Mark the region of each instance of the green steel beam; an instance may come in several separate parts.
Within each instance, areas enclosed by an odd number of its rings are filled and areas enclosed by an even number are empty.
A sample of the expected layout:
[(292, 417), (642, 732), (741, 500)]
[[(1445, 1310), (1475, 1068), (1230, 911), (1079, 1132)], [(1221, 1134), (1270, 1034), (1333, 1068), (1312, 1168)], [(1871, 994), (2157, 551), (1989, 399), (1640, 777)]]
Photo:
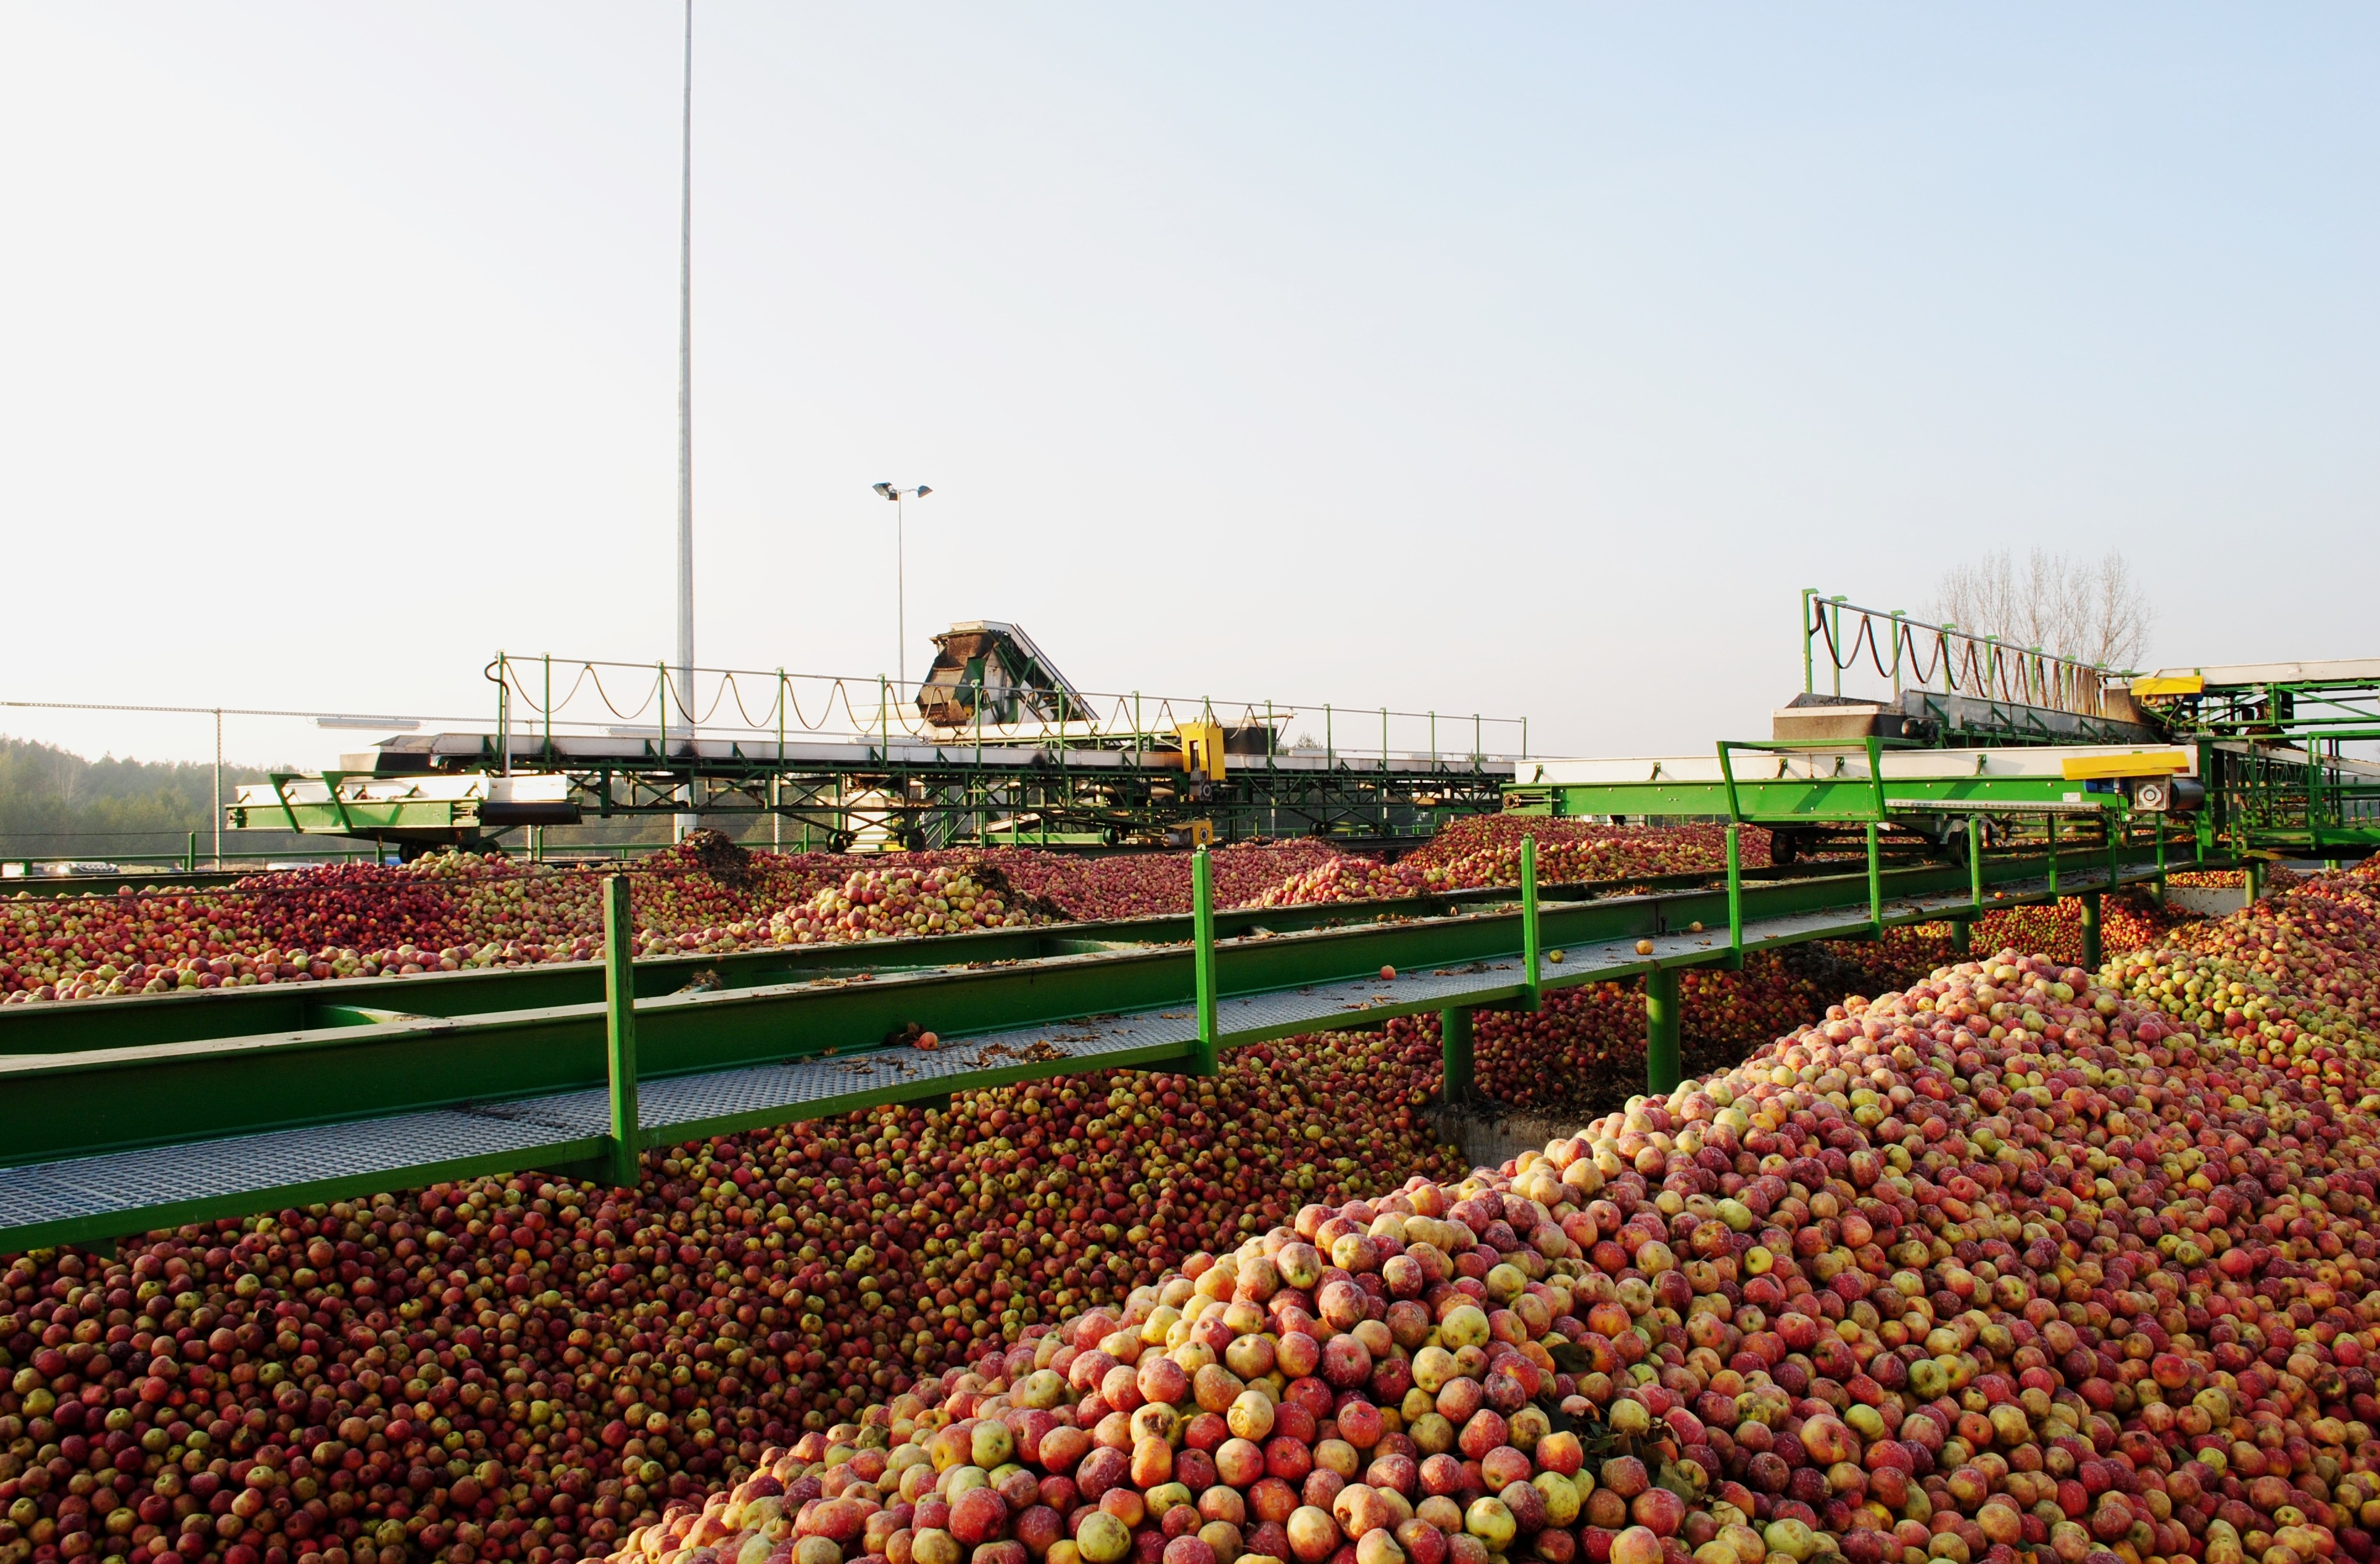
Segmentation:
[[(0, 1055), (67, 1052), (353, 1025), (393, 1015), (451, 1017), (600, 1002), (608, 981), (601, 963), (591, 962), (199, 990), (0, 1008)], [(841, 943), (780, 946), (721, 954), (692, 953), (636, 960), (634, 991), (639, 1000), (681, 991), (699, 972), (714, 972), (730, 989), (974, 964), (1001, 963), (1189, 941), (1196, 936), (1194, 914)], [(1235, 940), (1260, 928), (1276, 934), (1343, 924), (1352, 917), (1405, 919), (1443, 916), (1459, 909), (1512, 903), (1518, 888), (1493, 887), (1363, 903), (1213, 911), (1215, 938)], [(1683, 874), (1539, 887), (1544, 897), (1577, 901), (1640, 885), (1664, 891), (1703, 885), (1713, 875)], [(1746, 871), (1746, 884), (1822, 878), (1828, 865)]]
[(1646, 1033), (1647, 1093), (1664, 1097), (1675, 1090), (1682, 1079), (1679, 968), (1665, 965), (1646, 973), (1644, 979)]
[(1442, 1074), (1441, 1099), (1450, 1104), (1466, 1103), (1473, 1098), (1475, 1087), (1475, 1047), (1474, 1011), (1466, 1006), (1445, 1009), (1440, 1013)]
[[(0, 1096), (11, 1104), (11, 1138), (0, 1150), (0, 1167), (22, 1167), (146, 1146), (191, 1146), (277, 1130), (358, 1122), (426, 1109), (509, 1116), (508, 1103), (607, 1086), (622, 1078), (610, 1007), (601, 1002), (468, 1018), (428, 1018), (260, 1037), (0, 1060)], [(836, 1053), (863, 1054), (909, 1020), (960, 1037), (1195, 1004), (1196, 950), (1178, 946), (1052, 957), (1000, 968), (892, 975), (873, 982), (667, 995), (633, 1007), (637, 1074), (643, 1083)], [(1413, 924), (1368, 925), (1216, 946), (1214, 988), (1223, 998), (1281, 993), (1377, 976), (1378, 967), (1511, 961), (1524, 947), (1522, 915), (1503, 910)], [(395, 1166), (322, 1184), (261, 1176), (253, 1194), (0, 1229), (0, 1252), (254, 1209), (254, 1200), (282, 1201), (517, 1167), (606, 1167), (624, 1135), (569, 1136), (491, 1157)], [(1541, 936), (1553, 947), (1602, 946), (1602, 959), (1582, 959), (1544, 986), (1560, 988), (1725, 961), (1716, 935), (1684, 954), (1640, 957), (1635, 941), (1719, 918), (1728, 899), (1724, 888), (1541, 907)], [(1188, 1064), (1183, 1042), (1104, 1052), (1096, 1061), (1025, 1059), (913, 1084), (869, 1081), (793, 1108), (765, 1105), (668, 1126), (674, 1141), (1095, 1068)], [(1746, 888), (1751, 936), (1762, 943), (1850, 936), (1870, 926), (1865, 877), (1852, 875)], [(1369, 1002), (1342, 1023), (1373, 1026), (1402, 1014), (1503, 1004), (1523, 998), (1525, 983), (1493, 978), (1472, 991)], [(1956, 868), (1893, 872), (1888, 924), (1939, 919), (1906, 898), (1959, 894), (1965, 876)], [(2034, 859), (1991, 863), (1985, 877), (2010, 904), (2043, 897)], [(1237, 1047), (1330, 1024), (1312, 1017), (1225, 1031), (1218, 1041)], [(2128, 861), (2127, 879), (2152, 879), (2154, 864)]]
[[(606, 1006), (601, 1000), (452, 1018), (433, 1016), (257, 1036), (0, 1059), (0, 1095), (11, 1104), (11, 1135), (0, 1150), (0, 1167), (77, 1155), (604, 1086)], [(867, 982), (777, 985), (641, 999), (636, 1007), (638, 1074), (653, 1079), (871, 1048), (908, 1022), (956, 1036), (1195, 1003), (1196, 951), (1186, 943), (1049, 957), (1000, 966), (887, 973)], [(1518, 955), (1524, 943), (1521, 913), (1491, 912), (1421, 922), (1374, 924), (1216, 944), (1213, 962), (1218, 998), (1286, 990), (1407, 968)], [(1543, 906), (1539, 937), (1549, 948), (1626, 940), (1725, 922), (1728, 896), (1722, 888)], [(1813, 937), (1852, 938), (1871, 927), (1869, 883), (1859, 874), (1745, 888), (1746, 923), (1841, 913)], [(1959, 891), (1967, 877), (1952, 868), (1888, 871), (1882, 880), (1886, 903), (1912, 895)], [(1593, 970), (1573, 966), (1541, 980), (1545, 989), (1635, 975), (1658, 964), (1645, 959)], [(1989, 884), (2037, 875), (2038, 859), (2007, 859), (1985, 866)], [(1524, 1000), (1524, 981), (1486, 989), (1475, 1003)], [(1419, 1001), (1366, 1012), (1367, 1023), (1441, 1005)], [(1715, 933), (1706, 961), (1722, 961), (1728, 949)]]
[[(1668, 781), (1514, 784), (1509, 794), (1558, 816), (1607, 815), (1730, 819), (1730, 788), (1737, 797), (1735, 817), (1758, 824), (1816, 824), (1876, 819), (1877, 785), (1868, 778), (1811, 779), (1722, 779), (1709, 782)], [(2023, 807), (2062, 804), (2080, 784), (2058, 778), (1886, 778), (1884, 783), (1886, 814), (1933, 813), (1923, 806), (1961, 806), (1986, 810), (1993, 805)], [(2084, 793), (2088, 800), (2121, 805), (2120, 795)]]
[(641, 1140), (638, 1086), (638, 1059), (633, 964), (634, 925), (628, 877), (614, 874), (607, 879), (604, 889), (606, 1050), (610, 1115), (608, 1170), (614, 1188), (632, 1188), (638, 1183)]

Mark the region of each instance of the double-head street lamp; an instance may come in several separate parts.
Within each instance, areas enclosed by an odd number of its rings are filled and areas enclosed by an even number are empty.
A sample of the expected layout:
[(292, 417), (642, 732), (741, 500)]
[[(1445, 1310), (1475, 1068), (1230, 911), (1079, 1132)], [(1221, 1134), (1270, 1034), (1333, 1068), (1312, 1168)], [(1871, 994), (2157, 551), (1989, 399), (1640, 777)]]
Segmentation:
[(933, 492), (930, 487), (922, 484), (905, 490), (888, 482), (879, 481), (872, 486), (874, 492), (896, 504), (896, 634), (899, 638), (897, 671), (905, 699), (906, 691), (905, 662), (905, 512), (903, 507), (907, 497), (922, 498)]

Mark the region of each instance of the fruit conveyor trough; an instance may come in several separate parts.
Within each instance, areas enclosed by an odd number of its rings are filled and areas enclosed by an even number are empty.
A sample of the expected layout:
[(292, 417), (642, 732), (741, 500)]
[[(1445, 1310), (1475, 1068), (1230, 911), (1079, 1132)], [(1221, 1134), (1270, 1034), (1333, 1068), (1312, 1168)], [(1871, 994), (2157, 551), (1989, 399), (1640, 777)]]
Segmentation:
[[(2099, 892), (2163, 875), (2152, 856), (2117, 847), (2093, 867), (1976, 854), (1964, 867), (1888, 867), (1874, 852), (1853, 871), (1665, 892), (1540, 903), (1527, 843), (1519, 905), (1404, 922), (1219, 939), (1204, 853), (1196, 859), (1196, 911), (1187, 943), (1075, 952), (1000, 963), (638, 998), (628, 955), (625, 879), (612, 881), (608, 992), (603, 1000), (443, 1017), (407, 1014), (349, 1026), (0, 1058), (9, 1134), (0, 1154), (0, 1251), (111, 1240), (129, 1232), (445, 1179), (533, 1168), (627, 1179), (642, 1147), (1099, 1068), (1166, 1066), (1211, 1073), (1222, 1049), (1438, 1010), (1443, 1013), (1449, 1096), (1468, 1095), (1472, 1011), (1534, 1008), (1547, 989), (1644, 977), (1651, 1087), (1666, 1092), (1679, 1078), (1678, 973), (1689, 966), (1739, 963), (1744, 952), (1948, 919), (1961, 934), (1980, 912), (2068, 894), (2084, 898), (2086, 944), (2095, 940)], [(938, 1050), (886, 1043), (913, 1024), (941, 1034)]]

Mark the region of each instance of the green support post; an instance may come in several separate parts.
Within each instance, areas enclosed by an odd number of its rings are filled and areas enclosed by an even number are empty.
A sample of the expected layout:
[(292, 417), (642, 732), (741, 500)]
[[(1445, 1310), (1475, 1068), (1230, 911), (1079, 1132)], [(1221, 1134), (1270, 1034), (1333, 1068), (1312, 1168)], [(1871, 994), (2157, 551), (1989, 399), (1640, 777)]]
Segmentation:
[(2262, 862), (2254, 857), (2243, 858), (2243, 876), (2247, 904), (2252, 905), (2260, 899), (2263, 893), (2262, 882), (2264, 878)]
[(2086, 972), (2096, 974), (2103, 961), (2101, 915), (2102, 899), (2101, 892), (2090, 891), (2081, 895), (2082, 957), (2081, 964)]
[(1741, 971), (1743, 959), (1743, 938), (1741, 827), (1740, 823), (1730, 823), (1725, 830), (1725, 840), (1730, 948), (1729, 969)]
[(2165, 819), (2161, 816), (2155, 821), (2155, 878), (2153, 884), (2153, 896), (2161, 908), (2166, 903), (2167, 835)]
[(1950, 949), (1954, 954), (1963, 957), (1972, 953), (1973, 944), (1973, 920), (1966, 918), (1951, 919)]
[(634, 1189), (640, 1181), (639, 1158), (641, 1136), (639, 1121), (633, 964), (633, 926), (628, 877), (616, 874), (606, 878), (604, 908), (607, 1050), (611, 1115), (608, 1172), (613, 1187)]
[(1647, 1091), (1656, 1097), (1666, 1097), (1675, 1090), (1681, 1080), (1679, 975), (1676, 967), (1657, 967), (1645, 975), (1645, 987), (1647, 1032)]
[(1474, 1097), (1474, 1012), (1468, 1008), (1455, 1008), (1441, 1012), (1442, 1100), (1450, 1105), (1469, 1102)]
[(1208, 848), (1196, 848), (1192, 861), (1193, 885), (1194, 959), (1197, 1036), (1194, 1052), (1192, 1073), (1212, 1077), (1220, 1071), (1220, 1048), (1217, 1020), (1217, 976), (1211, 867)]
[(1984, 909), (1983, 835), (1981, 818), (1971, 815), (1966, 821), (1972, 904), (1979, 915)]
[(1521, 843), (1520, 859), (1525, 988), (1523, 1009), (1533, 1012), (1539, 1008), (1539, 993), (1541, 952), (1534, 835), (1524, 835)]
[(1884, 927), (1882, 910), (1883, 897), (1881, 877), (1879, 826), (1871, 820), (1864, 829), (1871, 938), (1881, 939)]
[(2059, 888), (2058, 861), (2058, 816), (2054, 812), (2046, 815), (2047, 853), (2047, 892), (2054, 900), (2058, 894)]

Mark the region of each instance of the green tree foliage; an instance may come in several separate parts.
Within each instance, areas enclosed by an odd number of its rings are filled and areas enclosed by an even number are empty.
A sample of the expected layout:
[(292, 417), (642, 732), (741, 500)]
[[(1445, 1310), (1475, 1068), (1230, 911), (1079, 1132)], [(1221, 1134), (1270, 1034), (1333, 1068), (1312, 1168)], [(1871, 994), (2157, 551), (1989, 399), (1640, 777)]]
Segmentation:
[[(0, 735), (0, 859), (92, 859), (184, 852), (190, 832), (198, 831), (202, 854), (212, 843), (212, 767), (203, 763), (161, 763), (107, 758), (93, 761), (50, 745)], [(298, 839), (277, 836), (240, 838), (241, 851), (289, 851)], [(254, 768), (225, 766), (224, 784), (226, 797), (238, 782), (266, 781), (266, 773)]]

